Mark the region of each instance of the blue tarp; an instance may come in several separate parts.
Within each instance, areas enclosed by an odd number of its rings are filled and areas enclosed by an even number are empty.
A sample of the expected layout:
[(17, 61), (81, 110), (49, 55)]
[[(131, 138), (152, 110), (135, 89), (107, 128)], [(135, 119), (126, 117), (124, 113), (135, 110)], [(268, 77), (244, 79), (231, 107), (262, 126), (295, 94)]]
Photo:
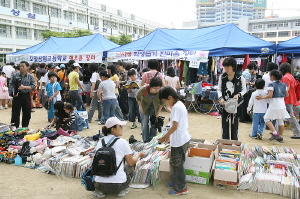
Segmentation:
[[(172, 50), (201, 50), (210, 51), (209, 56), (220, 56), (237, 55), (252, 54), (256, 55), (267, 54), (275, 54), (275, 44), (274, 44), (252, 36), (238, 28), (234, 23), (198, 29), (157, 29), (148, 35), (140, 39), (125, 45), (116, 48), (109, 51), (110, 52), (142, 51), (146, 51), (151, 50), (155, 51)], [(262, 49), (269, 51), (262, 54)]]
[(32, 54), (30, 55), (39, 54), (63, 53), (78, 53), (97, 52), (101, 52), (110, 50), (111, 49), (120, 46), (116, 44), (103, 37), (101, 34), (97, 33), (92, 35), (79, 37), (70, 38), (56, 37), (51, 37), (45, 41), (41, 43), (23, 50), (9, 54), (7, 55), (13, 55)]
[(282, 54), (300, 54), (300, 36), (296, 37), (281, 43), (277, 45), (277, 53)]

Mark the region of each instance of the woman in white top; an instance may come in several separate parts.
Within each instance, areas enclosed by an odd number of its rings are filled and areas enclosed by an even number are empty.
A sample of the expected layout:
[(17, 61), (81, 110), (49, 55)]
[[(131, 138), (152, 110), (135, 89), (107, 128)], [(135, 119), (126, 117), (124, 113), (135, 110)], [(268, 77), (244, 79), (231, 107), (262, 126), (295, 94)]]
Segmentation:
[[(143, 158), (145, 156), (145, 152), (141, 152), (136, 155), (133, 158), (132, 153), (133, 153), (128, 143), (125, 139), (120, 138), (111, 146), (115, 150), (116, 158), (116, 165), (121, 164), (116, 174), (108, 177), (95, 176), (95, 190), (92, 194), (99, 198), (104, 198), (106, 194), (110, 193), (113, 194), (117, 194), (118, 197), (123, 196), (130, 191), (128, 186), (130, 182), (130, 178), (124, 169), (124, 163), (120, 163), (124, 158), (129, 166), (133, 166), (137, 162), (139, 158)], [(122, 121), (115, 117), (110, 117), (106, 122), (102, 129), (103, 134), (105, 135), (103, 139), (104, 139), (105, 143), (111, 143), (114, 139), (123, 135), (123, 126), (128, 122)], [(96, 147), (96, 152), (100, 148), (102, 148), (102, 141), (99, 141)]]
[(167, 77), (166, 75), (165, 80), (166, 86), (169, 86), (172, 87), (176, 92), (178, 87), (179, 88), (180, 88), (180, 84), (179, 79), (175, 74), (175, 71), (173, 67), (168, 67), (167, 70)]

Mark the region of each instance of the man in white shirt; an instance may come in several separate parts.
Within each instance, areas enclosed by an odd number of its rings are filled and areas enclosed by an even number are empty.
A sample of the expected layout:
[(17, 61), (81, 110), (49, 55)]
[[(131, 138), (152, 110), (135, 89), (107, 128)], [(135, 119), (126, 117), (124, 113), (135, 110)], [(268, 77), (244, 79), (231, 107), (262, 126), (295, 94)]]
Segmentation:
[(9, 65), (3, 66), (2, 73), (3, 71), (6, 75), (8, 85), (11, 78), (13, 72), (15, 71), (14, 66), (15, 65), (14, 62), (10, 62), (12, 63), (7, 64)]

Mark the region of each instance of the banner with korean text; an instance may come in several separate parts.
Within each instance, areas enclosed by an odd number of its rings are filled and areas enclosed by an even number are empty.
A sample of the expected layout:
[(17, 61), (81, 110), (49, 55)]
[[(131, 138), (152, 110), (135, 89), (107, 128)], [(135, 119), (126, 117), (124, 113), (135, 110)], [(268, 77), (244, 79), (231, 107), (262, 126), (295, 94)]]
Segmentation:
[[(108, 52), (107, 57), (107, 61), (110, 62), (116, 62), (119, 60), (125, 61), (146, 60), (152, 59), (169, 60), (185, 60), (190, 61), (194, 63), (206, 62), (208, 61), (208, 57), (209, 51), (181, 51), (171, 50), (169, 51), (140, 51), (120, 52)], [(193, 63), (193, 67), (197, 68), (196, 67), (195, 65)]]
[(103, 52), (96, 52), (92, 53), (61, 53), (41, 54), (28, 54), (10, 55), (6, 55), (6, 63), (13, 62), (16, 64), (20, 63), (22, 61), (26, 61), (30, 63), (66, 63), (70, 60), (74, 60), (78, 63), (90, 63), (94, 62), (98, 63), (102, 62), (102, 60)]

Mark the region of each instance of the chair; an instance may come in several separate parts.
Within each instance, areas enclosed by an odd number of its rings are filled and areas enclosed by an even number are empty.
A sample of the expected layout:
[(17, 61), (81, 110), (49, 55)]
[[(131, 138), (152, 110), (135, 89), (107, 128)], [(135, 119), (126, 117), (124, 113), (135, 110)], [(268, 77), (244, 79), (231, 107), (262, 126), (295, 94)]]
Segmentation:
[(86, 111), (76, 111), (76, 113), (78, 113), (85, 121), (85, 126), (84, 127), (88, 129), (89, 129), (88, 114)]

